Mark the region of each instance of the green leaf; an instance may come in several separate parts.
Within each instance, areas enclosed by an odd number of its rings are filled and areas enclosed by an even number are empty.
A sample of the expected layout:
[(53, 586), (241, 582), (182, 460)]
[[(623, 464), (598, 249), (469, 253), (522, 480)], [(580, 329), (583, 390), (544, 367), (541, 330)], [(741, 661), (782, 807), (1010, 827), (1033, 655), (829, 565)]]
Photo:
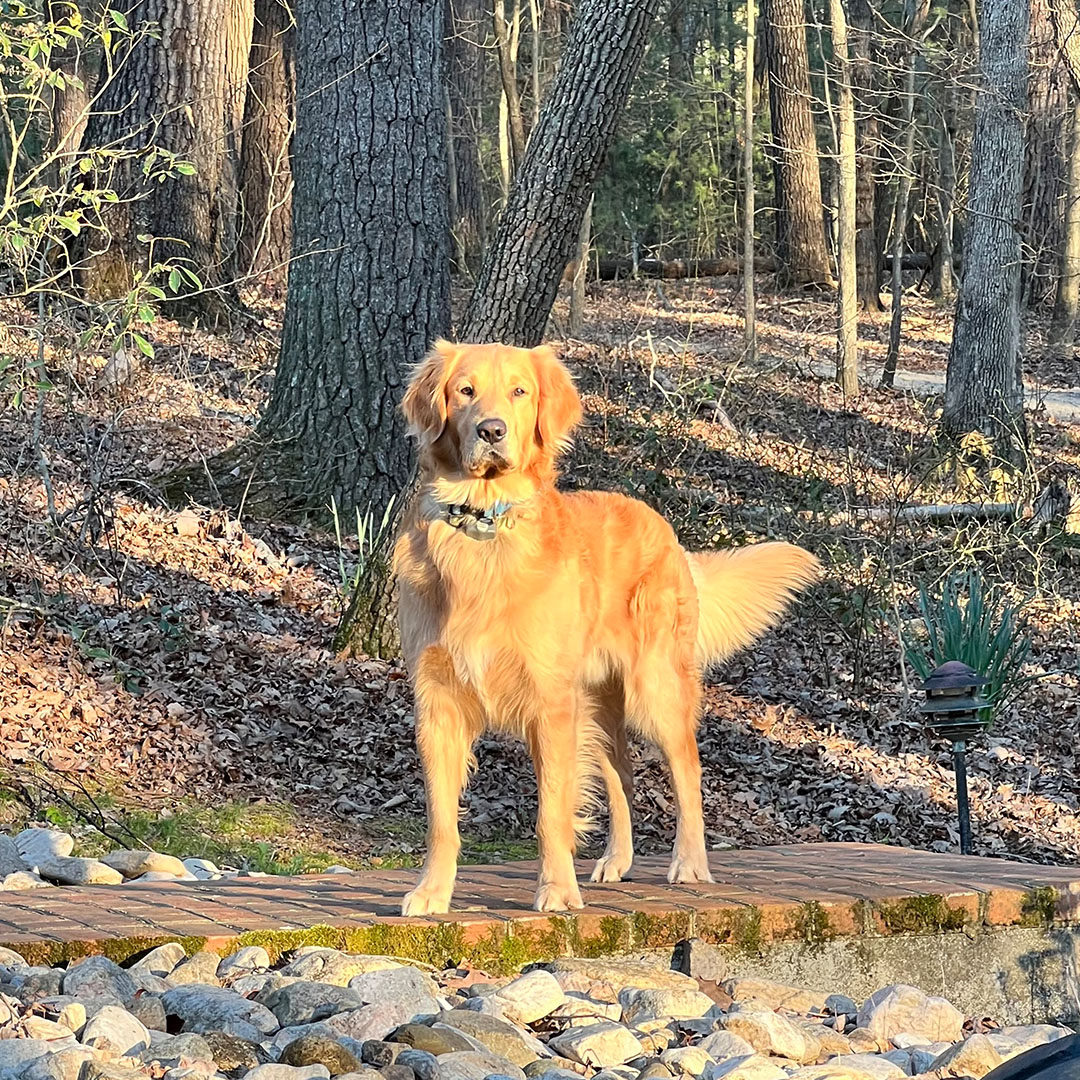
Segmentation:
[(152, 324), (155, 318), (155, 314), (152, 308), (145, 304), (142, 304), (138, 310), (138, 317), (144, 322), (148, 324)]
[(175, 165), (175, 170), (182, 175), (194, 175), (196, 171), (194, 165), (188, 162), (177, 162)]
[(140, 351), (149, 358), (153, 358), (155, 354), (153, 347), (143, 336), (137, 333), (133, 333), (132, 335), (135, 342)]
[(77, 219), (70, 215), (57, 216), (57, 223), (67, 228), (72, 235), (77, 236), (81, 230), (81, 225)]
[(181, 284), (181, 277), (178, 269), (174, 268), (170, 272), (168, 282), (170, 291), (174, 293), (174, 294), (178, 292)]
[(110, 9), (109, 13), (110, 17), (115, 25), (125, 32), (129, 32), (129, 28), (127, 20), (123, 13), (114, 9)]

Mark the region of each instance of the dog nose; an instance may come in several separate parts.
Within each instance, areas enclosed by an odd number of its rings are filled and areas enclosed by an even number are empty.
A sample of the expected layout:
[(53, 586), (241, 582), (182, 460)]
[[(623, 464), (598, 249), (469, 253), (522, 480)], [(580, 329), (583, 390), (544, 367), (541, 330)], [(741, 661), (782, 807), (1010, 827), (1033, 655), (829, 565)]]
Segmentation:
[(496, 418), (482, 420), (477, 426), (477, 432), (480, 438), (489, 444), (493, 444), (501, 441), (506, 436), (506, 424), (502, 419)]

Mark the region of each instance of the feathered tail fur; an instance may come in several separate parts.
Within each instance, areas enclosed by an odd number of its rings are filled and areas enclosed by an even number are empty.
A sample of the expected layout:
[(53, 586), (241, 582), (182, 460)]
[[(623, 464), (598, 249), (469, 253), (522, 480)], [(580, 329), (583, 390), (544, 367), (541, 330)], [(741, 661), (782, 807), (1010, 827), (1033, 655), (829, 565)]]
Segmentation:
[(718, 552), (686, 553), (699, 598), (699, 620), (697, 640), (697, 659), (704, 668), (726, 659), (755, 640), (773, 624), (797, 593), (817, 579), (821, 566), (815, 556), (800, 547), (782, 542), (769, 542)]

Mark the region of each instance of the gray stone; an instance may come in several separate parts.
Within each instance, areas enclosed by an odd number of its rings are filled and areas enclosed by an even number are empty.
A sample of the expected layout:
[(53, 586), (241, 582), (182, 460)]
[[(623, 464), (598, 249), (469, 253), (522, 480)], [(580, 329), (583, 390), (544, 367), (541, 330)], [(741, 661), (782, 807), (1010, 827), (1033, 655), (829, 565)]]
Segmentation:
[(180, 962), (167, 976), (167, 980), (172, 987), (195, 984), (218, 985), (217, 969), (221, 959), (219, 955), (207, 950), (201, 950)]
[(935, 1061), (946, 1051), (950, 1048), (951, 1044), (942, 1042), (938, 1042), (922, 1046), (915, 1046), (908, 1048), (910, 1056), (912, 1074), (916, 1075), (930, 1071)]
[(897, 984), (877, 991), (864, 1001), (858, 1012), (858, 1026), (868, 1031), (876, 1039), (880, 1049), (888, 1049), (892, 1035), (902, 1032), (924, 1036), (931, 1041), (957, 1042), (962, 1038), (963, 1014), (944, 998), (930, 996), (912, 986)]
[(78, 1080), (83, 1064), (95, 1058), (95, 1051), (88, 1047), (77, 1045), (63, 1048), (39, 1058), (23, 1068), (19, 1075), (20, 1080)]
[(31, 1063), (57, 1051), (57, 1047), (54, 1041), (49, 1040), (12, 1038), (14, 1039), (0, 1039), (0, 1073), (15, 1075)]
[(525, 1080), (523, 1071), (513, 1063), (495, 1054), (479, 1051), (460, 1051), (439, 1056), (439, 1070), (441, 1080), (484, 1080), (493, 1075), (509, 1077), (513, 1080)]
[(45, 998), (53, 997), (61, 993), (61, 986), (65, 972), (61, 969), (43, 968), (27, 968), (17, 973), (11, 982), (11, 988), (22, 1003), (29, 1004)]
[(841, 994), (830, 994), (825, 998), (824, 1011), (829, 1014), (836, 1015), (855, 1016), (858, 1011), (858, 1005), (852, 998)]
[(368, 1067), (361, 1067), (359, 1070), (342, 1075), (341, 1080), (381, 1080), (382, 1074), (376, 1069)]
[(24, 864), (23, 869), (28, 869), (51, 858), (69, 856), (74, 847), (74, 840), (72, 836), (59, 830), (50, 828), (29, 828), (19, 833), (14, 839), (14, 844)]
[(300, 1067), (296, 1067), (278, 1063), (268, 1063), (257, 1066), (247, 1073), (244, 1080), (329, 1080), (330, 1073), (325, 1066), (317, 1064)]
[(131, 975), (111, 960), (103, 956), (90, 956), (69, 967), (63, 974), (60, 988), (64, 994), (80, 998), (110, 998), (120, 1002), (130, 1000), (136, 992), (136, 985)]
[(600, 1020), (619, 1021), (623, 1012), (618, 1002), (606, 1002), (597, 1000), (579, 992), (575, 991), (566, 994), (563, 1003), (549, 1014), (551, 1019), (574, 1024), (593, 1023)]
[(706, 1075), (706, 1080), (758, 1080), (787, 1080), (788, 1073), (771, 1059), (758, 1053), (747, 1057), (734, 1058), (713, 1067)]
[(529, 1033), (518, 1029), (511, 1024), (494, 1017), (457, 1010), (439, 1013), (438, 1020), (440, 1024), (454, 1028), (480, 1043), (493, 1053), (508, 1060), (521, 1067), (538, 1058), (548, 1056), (545, 1046)]
[(332, 1015), (325, 1022), (329, 1028), (343, 1037), (347, 1037), (361, 1043), (370, 1039), (384, 1039), (403, 1024), (411, 1021), (414, 1015), (411, 1005), (371, 1004), (358, 1009), (352, 1009)]
[(24, 969), (30, 966), (22, 955), (14, 950), (6, 947), (0, 947), (0, 966), (8, 969), (15, 970)]
[(755, 1049), (746, 1040), (727, 1030), (721, 1030), (708, 1035), (698, 1045), (718, 1063), (737, 1057), (744, 1057), (753, 1055)]
[(579, 1078), (582, 1074), (582, 1067), (569, 1059), (556, 1056), (550, 1058), (538, 1059), (523, 1067), (526, 1078), (538, 1077), (552, 1072), (559, 1073), (571, 1073)]
[(398, 968), (364, 973), (355, 976), (349, 980), (348, 989), (365, 1004), (383, 1004), (407, 1007), (412, 1010), (405, 1022), (410, 1022), (420, 1017), (437, 1014), (440, 1010), (436, 997), (437, 987), (429, 977), (413, 967)]
[(638, 1074), (636, 1080), (669, 1080), (673, 1075), (672, 1071), (661, 1061), (652, 1061), (643, 1067)]
[(183, 878), (192, 876), (181, 860), (172, 856), (144, 850), (140, 851), (120, 849), (102, 857), (101, 862), (121, 873), (125, 878), (132, 879), (150, 873), (163, 873), (172, 878)]
[(427, 1051), (437, 1056), (448, 1053), (468, 1051), (475, 1048), (473, 1042), (455, 1028), (443, 1025), (430, 1026), (415, 1024), (404, 1024), (390, 1034), (390, 1039), (397, 1043), (401, 1043), (419, 1050)]
[(168, 976), (187, 957), (184, 947), (176, 942), (170, 942), (153, 949), (128, 968), (133, 977), (137, 974), (153, 975), (163, 978)]
[(603, 1022), (594, 1025), (572, 1028), (549, 1041), (551, 1048), (561, 1054), (584, 1065), (596, 1068), (603, 1068), (628, 1062), (640, 1056), (642, 1051), (640, 1042), (627, 1027), (610, 1022)]
[(679, 941), (674, 948), (671, 965), (672, 969), (693, 978), (718, 983), (722, 982), (726, 977), (728, 968), (727, 959), (721, 949), (698, 938), (692, 938)]
[(1014, 1041), (1023, 1050), (1054, 1041), (1068, 1034), (1067, 1030), (1059, 1026), (1044, 1024), (1009, 1026), (1001, 1028), (1000, 1034)]
[(361, 1061), (339, 1040), (316, 1034), (302, 1036), (292, 1042), (283, 1050), (279, 1059), (281, 1063), (297, 1067), (319, 1064), (325, 1066), (332, 1077), (360, 1069)]
[(120, 1056), (135, 1056), (150, 1046), (150, 1037), (146, 1026), (125, 1009), (115, 1006), (104, 1006), (86, 1024), (80, 1037), (82, 1043), (93, 1048), (112, 1052)]
[(231, 979), (260, 970), (268, 969), (271, 965), (270, 957), (266, 950), (260, 946), (247, 946), (221, 959), (216, 970), (216, 977), (222, 980)]
[(160, 995), (145, 994), (139, 994), (127, 1004), (128, 1011), (134, 1016), (149, 1030), (167, 1031), (167, 1019)]
[(202, 1037), (209, 1050), (210, 1058), (221, 1072), (240, 1075), (257, 1066), (268, 1062), (270, 1058), (257, 1042), (221, 1031), (208, 1031)]
[(947, 1049), (932, 1063), (931, 1070), (936, 1071), (943, 1077), (959, 1077), (980, 1079), (1003, 1062), (1002, 1056), (991, 1040), (984, 1034), (973, 1034), (962, 1042)]
[(80, 1080), (145, 1080), (145, 1074), (141, 1069), (137, 1069), (125, 1064), (103, 1061), (99, 1059), (92, 1059), (85, 1062), (80, 1071)]
[(801, 1064), (815, 1061), (818, 1056), (820, 1044), (811, 1032), (783, 1016), (763, 1007), (747, 1003), (734, 1006), (723, 1021), (726, 1029), (751, 1044), (758, 1053), (788, 1058)]
[(674, 990), (668, 989), (625, 989), (619, 992), (619, 1001), (623, 1011), (623, 1021), (628, 1024), (637, 1024), (642, 1021), (662, 1018), (666, 1020), (695, 1019), (703, 1017), (715, 1011), (715, 1002), (698, 989), (683, 988)]
[(34, 866), (41, 877), (67, 885), (114, 885), (123, 882), (123, 875), (97, 859), (54, 855), (37, 861)]
[(566, 1001), (565, 991), (551, 973), (542, 969), (534, 969), (498, 989), (491, 997), (499, 1004), (505, 1016), (512, 1022), (518, 1024), (529, 1024), (551, 1014)]
[(219, 987), (194, 985), (183, 985), (170, 990), (161, 998), (166, 1014), (179, 1018), (184, 1030), (202, 1033), (220, 1031), (256, 1042), (264, 1035), (272, 1034), (280, 1026), (274, 1014), (262, 1004), (243, 998), (232, 992)]
[(902, 1080), (907, 1075), (901, 1067), (879, 1055), (854, 1055), (835, 1059), (824, 1064), (807, 1066), (789, 1074), (789, 1080)]
[(604, 1000), (616, 1000), (619, 992), (626, 989), (698, 989), (696, 981), (685, 974), (636, 960), (560, 958), (544, 965), (555, 977), (565, 991), (579, 991)]
[(363, 1041), (361, 1056), (362, 1062), (376, 1068), (380, 1068), (393, 1063), (401, 1053), (407, 1050), (406, 1044), (373, 1039)]
[(421, 1050), (405, 1049), (398, 1056), (397, 1063), (409, 1068), (418, 1080), (441, 1080), (441, 1075), (438, 1063), (438, 1059), (435, 1055)]
[(306, 980), (323, 982), (345, 987), (354, 976), (375, 971), (395, 969), (404, 966), (399, 962), (383, 957), (346, 953), (332, 949), (312, 947), (298, 950), (293, 959), (280, 970), (280, 974)]
[(273, 973), (265, 972), (240, 975), (235, 978), (229, 978), (227, 981), (231, 989), (245, 997), (258, 997), (263, 996), (276, 986), (281, 984), (280, 977)]
[(396, 1062), (389, 1065), (382, 1067), (379, 1071), (385, 1080), (417, 1080), (411, 1068)]
[(157, 1061), (163, 1064), (199, 1061), (214, 1062), (213, 1050), (205, 1037), (193, 1032), (169, 1036), (159, 1039), (154, 1039), (154, 1032), (150, 1030), (152, 1045), (138, 1056), (146, 1063)]

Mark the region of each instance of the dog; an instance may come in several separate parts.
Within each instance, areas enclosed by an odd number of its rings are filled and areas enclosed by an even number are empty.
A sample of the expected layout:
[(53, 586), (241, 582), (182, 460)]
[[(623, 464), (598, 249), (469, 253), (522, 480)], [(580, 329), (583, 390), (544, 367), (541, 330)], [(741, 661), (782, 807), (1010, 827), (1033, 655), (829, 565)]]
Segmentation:
[(470, 747), (485, 729), (512, 733), (524, 739), (534, 764), (538, 788), (539, 877), (534, 907), (543, 912), (583, 907), (573, 860), (589, 776), (600, 774), (611, 810), (607, 846), (592, 875), (594, 881), (620, 881), (632, 865), (630, 731), (653, 741), (666, 756), (677, 804), (677, 830), (668, 878), (672, 883), (709, 882), (696, 735), (703, 669), (757, 639), (820, 571), (816, 557), (799, 547), (774, 541), (723, 552), (687, 553), (665, 519), (642, 502), (614, 493), (557, 491), (557, 461), (582, 417), (582, 403), (570, 375), (550, 347), (456, 344), (440, 340), (416, 369), (403, 397), (402, 411), (419, 445), (419, 487), (393, 550), (402, 648), (414, 691), (417, 747), (424, 775), (428, 815), (427, 850), (421, 880), (402, 902), (403, 915), (448, 912), (457, 869), (459, 800), (474, 760)]

